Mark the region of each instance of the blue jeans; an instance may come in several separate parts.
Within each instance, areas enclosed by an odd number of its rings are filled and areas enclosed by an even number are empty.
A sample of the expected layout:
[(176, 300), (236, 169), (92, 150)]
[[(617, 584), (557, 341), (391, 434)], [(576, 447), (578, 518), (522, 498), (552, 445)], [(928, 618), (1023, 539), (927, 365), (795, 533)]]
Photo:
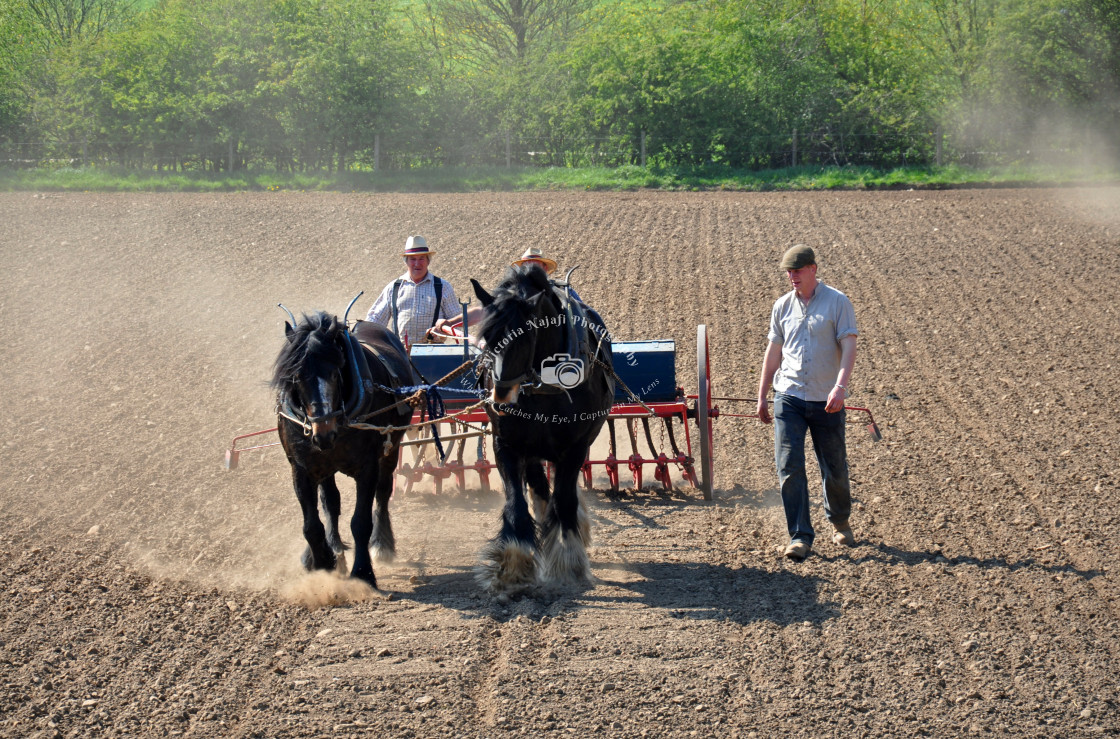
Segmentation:
[(810, 433), (823, 482), (824, 506), (827, 519), (836, 526), (848, 523), (851, 506), (850, 487), (845, 438), (845, 412), (825, 413), (826, 402), (805, 401), (790, 395), (775, 393), (773, 408), (775, 431), (775, 458), (787, 526), (791, 540), (800, 540), (812, 545), (815, 535), (810, 522), (810, 502), (806, 470), (805, 445), (806, 433)]

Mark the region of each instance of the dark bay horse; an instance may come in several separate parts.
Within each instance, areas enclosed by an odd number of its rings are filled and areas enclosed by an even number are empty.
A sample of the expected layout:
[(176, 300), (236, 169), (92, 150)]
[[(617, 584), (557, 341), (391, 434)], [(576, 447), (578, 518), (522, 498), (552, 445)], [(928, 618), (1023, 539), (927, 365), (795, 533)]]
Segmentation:
[[(301, 559), (306, 569), (332, 570), (346, 548), (339, 536), (340, 493), (333, 476), (340, 471), (356, 481), (356, 502), (350, 528), (356, 548), (351, 576), (377, 587), (369, 549), (379, 561), (391, 560), (396, 550), (388, 509), (403, 431), (383, 432), (350, 428), (350, 423), (359, 418), (375, 426), (404, 426), (412, 417), (408, 405), (366, 418), (368, 414), (394, 405), (399, 398), (381, 388), (417, 383), (404, 348), (394, 334), (375, 324), (363, 324), (363, 343), (359, 343), (335, 317), (319, 311), (295, 324), (285, 323), (286, 342), (276, 361), (271, 385), (277, 390), (280, 413), (277, 431), (291, 467), (293, 484), (303, 515), (303, 533), (308, 545)], [(328, 519), (325, 530), (318, 511), (316, 489)]]
[[(540, 267), (532, 264), (511, 268), (491, 295), (472, 279), (474, 290), (485, 309), (477, 330), (485, 345), (482, 378), (492, 391), (487, 411), (493, 428), (496, 463), (506, 491), (500, 534), (483, 550), (479, 580), (492, 591), (514, 591), (531, 585), (537, 578), (567, 583), (586, 581), (591, 573), (586, 548), (590, 541), (590, 523), (580, 503), (576, 484), (581, 467), (612, 406), (615, 387), (610, 339), (603, 321), (592, 309), (568, 297), (563, 288), (554, 286)], [(551, 462), (556, 472), (551, 495), (541, 460)], [(539, 535), (527, 507), (525, 484), (533, 495)]]

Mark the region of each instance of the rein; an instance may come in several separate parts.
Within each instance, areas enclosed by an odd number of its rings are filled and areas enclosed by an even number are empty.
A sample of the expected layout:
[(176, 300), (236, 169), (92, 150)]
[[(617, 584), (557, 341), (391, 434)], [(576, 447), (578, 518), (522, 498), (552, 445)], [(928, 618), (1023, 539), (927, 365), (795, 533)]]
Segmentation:
[(312, 432), (312, 423), (320, 421), (337, 415), (341, 415), (341, 411), (336, 411), (326, 416), (311, 418), (301, 418), (284, 411), (289, 411), (293, 414), (298, 412), (291, 408), (290, 403), (285, 402), (278, 399), (276, 412), (279, 416), (288, 420), (300, 427), (304, 436), (310, 436)]
[[(445, 413), (443, 401), (438, 388), (461, 374), (468, 368), (477, 363), (477, 359), (465, 361), (457, 368), (433, 384), (407, 387), (393, 389), (382, 386), (377, 387), (387, 392), (398, 394), (406, 392), (412, 393), (407, 397), (390, 406), (364, 416), (355, 423), (351, 423), (350, 427), (357, 430), (369, 430), (385, 433), (431, 426), (431, 435), (440, 459), (444, 460), (446, 456), (435, 425), (448, 418), (455, 419), (469, 429), (489, 433), (487, 430), (474, 427), (464, 421), (458, 420), (459, 416), (470, 412), (485, 405), (487, 401), (481, 400), (449, 416)], [(414, 409), (421, 406), (426, 399), (428, 420), (399, 426), (381, 426), (363, 423), (363, 420), (387, 411), (407, 404)], [(478, 397), (478, 392), (470, 390), (444, 387), (441, 391), (470, 395)]]
[[(434, 383), (423, 385), (408, 386), (399, 388), (390, 388), (379, 384), (375, 386), (384, 392), (395, 395), (409, 393), (409, 396), (395, 403), (355, 418), (355, 422), (360, 423), (371, 417), (408, 405), (413, 409), (420, 407), (425, 401), (425, 397), (430, 394), (438, 396), (438, 391), (431, 394), (431, 390), (438, 388), (456, 378), (477, 362), (477, 360), (469, 360), (463, 362), (460, 366)], [(470, 390), (455, 388), (442, 388), (443, 392), (460, 393), (478, 397), (478, 393)], [(407, 426), (392, 428), (409, 428)], [(352, 428), (355, 423), (351, 423)]]
[(623, 389), (626, 394), (632, 402), (642, 407), (647, 413), (649, 417), (655, 417), (657, 414), (637, 396), (633, 393), (623, 380), (618, 375), (613, 368), (600, 360), (597, 355), (593, 359), (593, 363), (605, 369)]
[(345, 411), (340, 408), (318, 416), (308, 416), (291, 405), (290, 398), (282, 393), (277, 399), (276, 411), (278, 415), (294, 423), (302, 429), (304, 436), (311, 436), (313, 429), (313, 424), (318, 423), (337, 417), (345, 417)]

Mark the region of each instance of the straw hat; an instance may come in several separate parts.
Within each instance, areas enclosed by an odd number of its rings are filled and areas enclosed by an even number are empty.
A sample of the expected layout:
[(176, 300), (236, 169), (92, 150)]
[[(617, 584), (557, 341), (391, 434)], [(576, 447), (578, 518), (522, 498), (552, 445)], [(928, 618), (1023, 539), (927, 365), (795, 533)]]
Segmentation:
[(544, 256), (539, 247), (529, 247), (521, 257), (512, 263), (515, 267), (529, 261), (539, 262), (548, 274), (552, 273), (558, 266), (557, 262)]
[(406, 257), (413, 256), (428, 256), (429, 258), (436, 253), (430, 250), (424, 236), (408, 236), (402, 256)]

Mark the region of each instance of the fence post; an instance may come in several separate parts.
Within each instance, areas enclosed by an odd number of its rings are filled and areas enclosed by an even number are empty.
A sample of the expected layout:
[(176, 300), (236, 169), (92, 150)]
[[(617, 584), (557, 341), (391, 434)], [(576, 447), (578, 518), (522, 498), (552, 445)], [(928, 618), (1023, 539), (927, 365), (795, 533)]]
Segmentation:
[(941, 123), (938, 123), (935, 130), (936, 166), (941, 167), (943, 162), (943, 132)]
[(644, 168), (646, 167), (646, 132), (642, 129), (640, 139), (640, 159), (641, 167)]
[(83, 138), (82, 145), (82, 164), (83, 168), (88, 168), (88, 138)]
[(228, 140), (228, 156), (227, 173), (232, 173), (233, 169), (233, 155), (234, 145), (232, 137)]
[(373, 169), (376, 173), (379, 169), (380, 147), (380, 141), (379, 134), (375, 134), (374, 143), (374, 154)]
[(796, 168), (798, 159), (798, 133), (796, 128), (794, 128), (792, 134), (792, 166)]
[(510, 133), (507, 131), (505, 135), (505, 141), (506, 167), (507, 169), (511, 168), (511, 142)]

